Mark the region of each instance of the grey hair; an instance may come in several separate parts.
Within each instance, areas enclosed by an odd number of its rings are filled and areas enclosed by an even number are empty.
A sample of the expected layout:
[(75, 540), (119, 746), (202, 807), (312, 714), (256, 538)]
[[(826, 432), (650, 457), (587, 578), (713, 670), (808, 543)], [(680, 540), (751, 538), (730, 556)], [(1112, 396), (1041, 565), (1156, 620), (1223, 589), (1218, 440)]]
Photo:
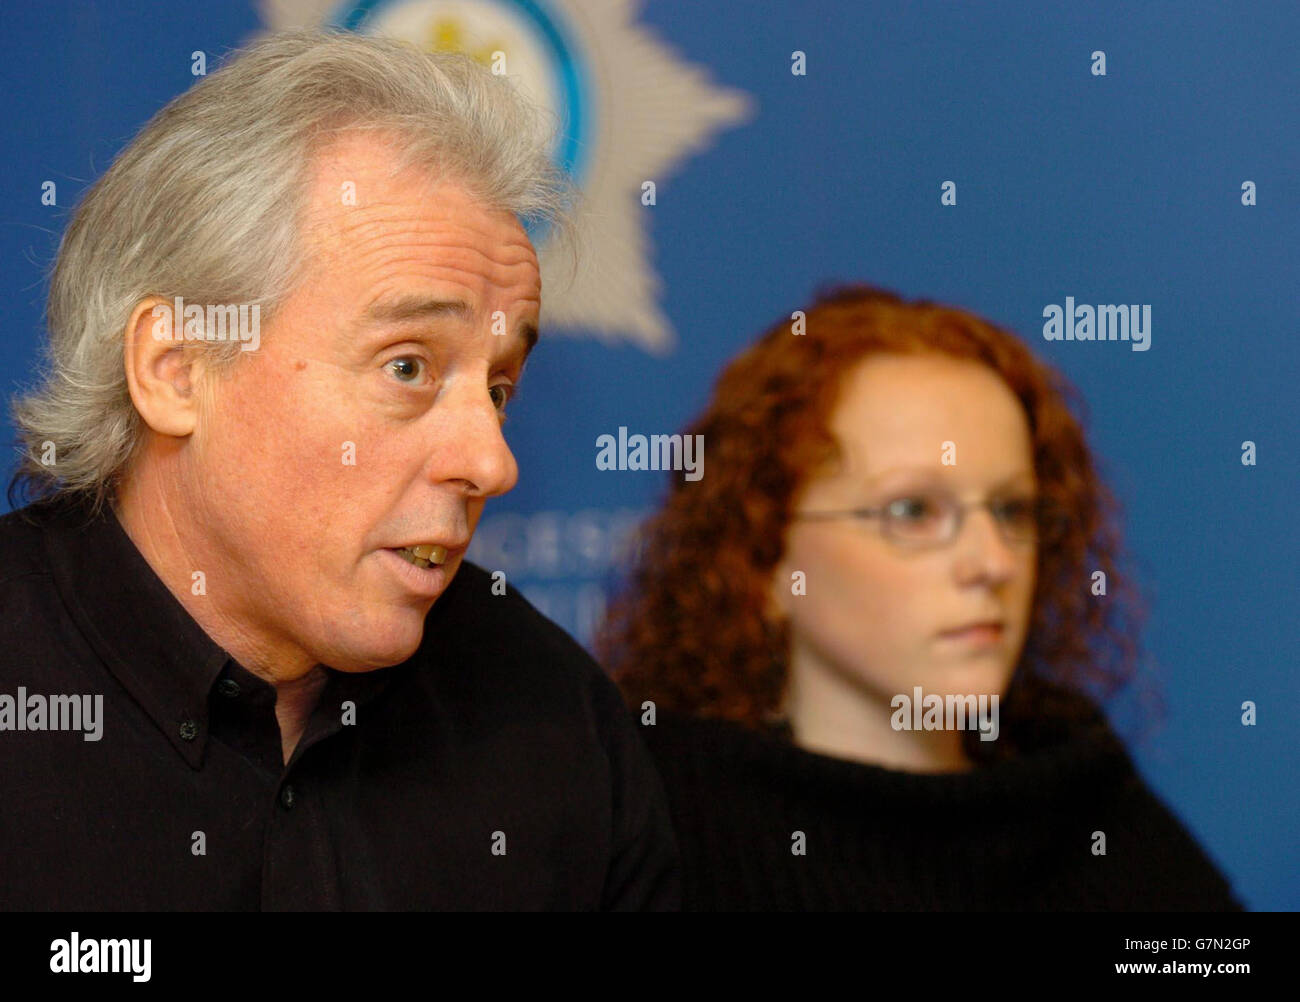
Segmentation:
[[(135, 306), (150, 295), (195, 304), (256, 304), (266, 321), (295, 288), (303, 273), (299, 243), (315, 152), (341, 130), (373, 130), (394, 138), (395, 171), (414, 166), (436, 177), (452, 176), (487, 205), (512, 212), (522, 223), (546, 225), (559, 246), (573, 249), (572, 184), (550, 156), (553, 126), (509, 84), (460, 53), (425, 53), (402, 41), (343, 33), (292, 31), (267, 36), (236, 52), (226, 64), (160, 110), (87, 193), (64, 233), (51, 278), (46, 317), (49, 335), (41, 384), (11, 405), (23, 452), (9, 492), (19, 485), (40, 497), (87, 494), (99, 510), (127, 471), (146, 430), (128, 392), (123, 350), (125, 328)], [(233, 365), (242, 347), (237, 340), (193, 342), (216, 372)]]

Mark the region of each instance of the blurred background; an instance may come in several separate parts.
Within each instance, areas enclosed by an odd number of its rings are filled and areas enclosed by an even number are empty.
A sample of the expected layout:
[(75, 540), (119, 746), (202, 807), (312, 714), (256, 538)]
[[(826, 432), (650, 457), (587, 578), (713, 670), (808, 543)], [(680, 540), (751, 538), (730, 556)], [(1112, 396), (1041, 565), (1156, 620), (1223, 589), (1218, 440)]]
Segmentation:
[[(1153, 610), (1145, 640), (1167, 712), (1157, 728), (1130, 734), (1123, 700), (1109, 708), (1147, 781), (1196, 834), (1251, 909), (1300, 909), (1300, 819), (1296, 500), (1300, 174), (1300, 7), (1293, 3), (996, 4), (603, 0), (187, 0), (183, 2), (8, 0), (0, 17), (0, 86), (7, 98), (0, 180), (0, 376), (6, 401), (38, 371), (46, 281), (63, 230), (83, 191), (161, 105), (219, 65), (223, 54), (269, 28), (311, 24), (398, 35), (430, 48), (460, 49), (505, 72), (560, 123), (555, 155), (583, 187), (586, 224), (578, 271), (570, 280), (546, 232), (535, 232), (546, 275), (543, 333), (505, 430), (521, 466), (519, 487), (489, 504), (469, 557), (507, 579), (585, 644), (625, 563), (629, 535), (663, 495), (667, 473), (596, 469), (599, 435), (676, 433), (702, 407), (725, 360), (832, 280), (859, 280), (968, 308), (1019, 334), (1081, 390), (1090, 440), (1125, 510), (1128, 544)], [(1151, 305), (1151, 346), (1044, 340), (1044, 308), (1074, 303)], [(1241, 725), (1243, 701), (1257, 703), (1257, 726)], [(0, 427), (7, 444), (16, 440), (7, 406)], [(1244, 442), (1255, 443), (1255, 466), (1242, 463)]]

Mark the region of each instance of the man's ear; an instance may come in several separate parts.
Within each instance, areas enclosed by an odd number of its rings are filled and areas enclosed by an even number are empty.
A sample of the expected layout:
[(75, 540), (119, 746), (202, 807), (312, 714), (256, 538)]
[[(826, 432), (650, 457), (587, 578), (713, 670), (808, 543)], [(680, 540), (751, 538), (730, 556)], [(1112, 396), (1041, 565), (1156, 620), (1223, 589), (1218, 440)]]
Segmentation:
[(179, 437), (188, 436), (196, 430), (198, 419), (199, 397), (196, 391), (194, 364), (197, 346), (186, 343), (183, 336), (183, 318), (172, 316), (173, 304), (158, 297), (148, 297), (136, 305), (126, 326), (124, 345), (124, 366), (130, 394), (136, 409), (145, 423), (158, 434)]

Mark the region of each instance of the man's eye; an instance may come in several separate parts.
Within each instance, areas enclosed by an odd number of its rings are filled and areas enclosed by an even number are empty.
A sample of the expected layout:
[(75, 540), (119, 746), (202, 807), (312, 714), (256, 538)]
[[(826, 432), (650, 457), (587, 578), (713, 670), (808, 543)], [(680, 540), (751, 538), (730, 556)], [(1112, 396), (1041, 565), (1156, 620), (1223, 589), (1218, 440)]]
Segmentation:
[(498, 411), (503, 411), (514, 394), (515, 387), (511, 384), (497, 384), (489, 388), (492, 395), (493, 402)]
[(405, 356), (391, 360), (387, 365), (397, 376), (400, 382), (413, 382), (415, 378), (425, 367), (423, 360), (417, 357)]

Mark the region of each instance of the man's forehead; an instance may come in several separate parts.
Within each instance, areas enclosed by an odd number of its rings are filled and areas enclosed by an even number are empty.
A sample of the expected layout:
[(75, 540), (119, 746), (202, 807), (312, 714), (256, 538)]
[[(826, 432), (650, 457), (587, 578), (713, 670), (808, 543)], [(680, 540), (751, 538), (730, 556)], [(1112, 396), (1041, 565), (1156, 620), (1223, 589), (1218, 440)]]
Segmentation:
[(541, 281), (536, 255), (524, 232), (488, 226), (473, 218), (422, 219), (396, 207), (373, 207), (346, 220), (304, 232), (303, 251), (316, 275), (317, 286), (352, 299), (382, 320), (424, 319), (456, 313), (456, 309), (435, 304), (460, 301), (470, 310), (536, 311), (540, 309)]
[(522, 225), (513, 214), (482, 201), (454, 174), (402, 165), (398, 147), (378, 133), (345, 133), (321, 147), (315, 161), (303, 232), (327, 244), (361, 239), (372, 229), (402, 230), (419, 239), (472, 244), (483, 240), (501, 248), (504, 263), (537, 265), (536, 253)]
[(508, 211), (495, 209), (473, 197), (459, 183), (448, 179), (432, 186), (397, 188), (385, 182), (358, 193), (353, 205), (348, 181), (340, 185), (341, 197), (329, 185), (319, 186), (307, 208), (304, 235), (327, 247), (370, 239), (378, 241), (408, 239), (431, 245), (465, 246), (490, 245), (503, 264), (537, 267), (536, 253), (521, 223)]

